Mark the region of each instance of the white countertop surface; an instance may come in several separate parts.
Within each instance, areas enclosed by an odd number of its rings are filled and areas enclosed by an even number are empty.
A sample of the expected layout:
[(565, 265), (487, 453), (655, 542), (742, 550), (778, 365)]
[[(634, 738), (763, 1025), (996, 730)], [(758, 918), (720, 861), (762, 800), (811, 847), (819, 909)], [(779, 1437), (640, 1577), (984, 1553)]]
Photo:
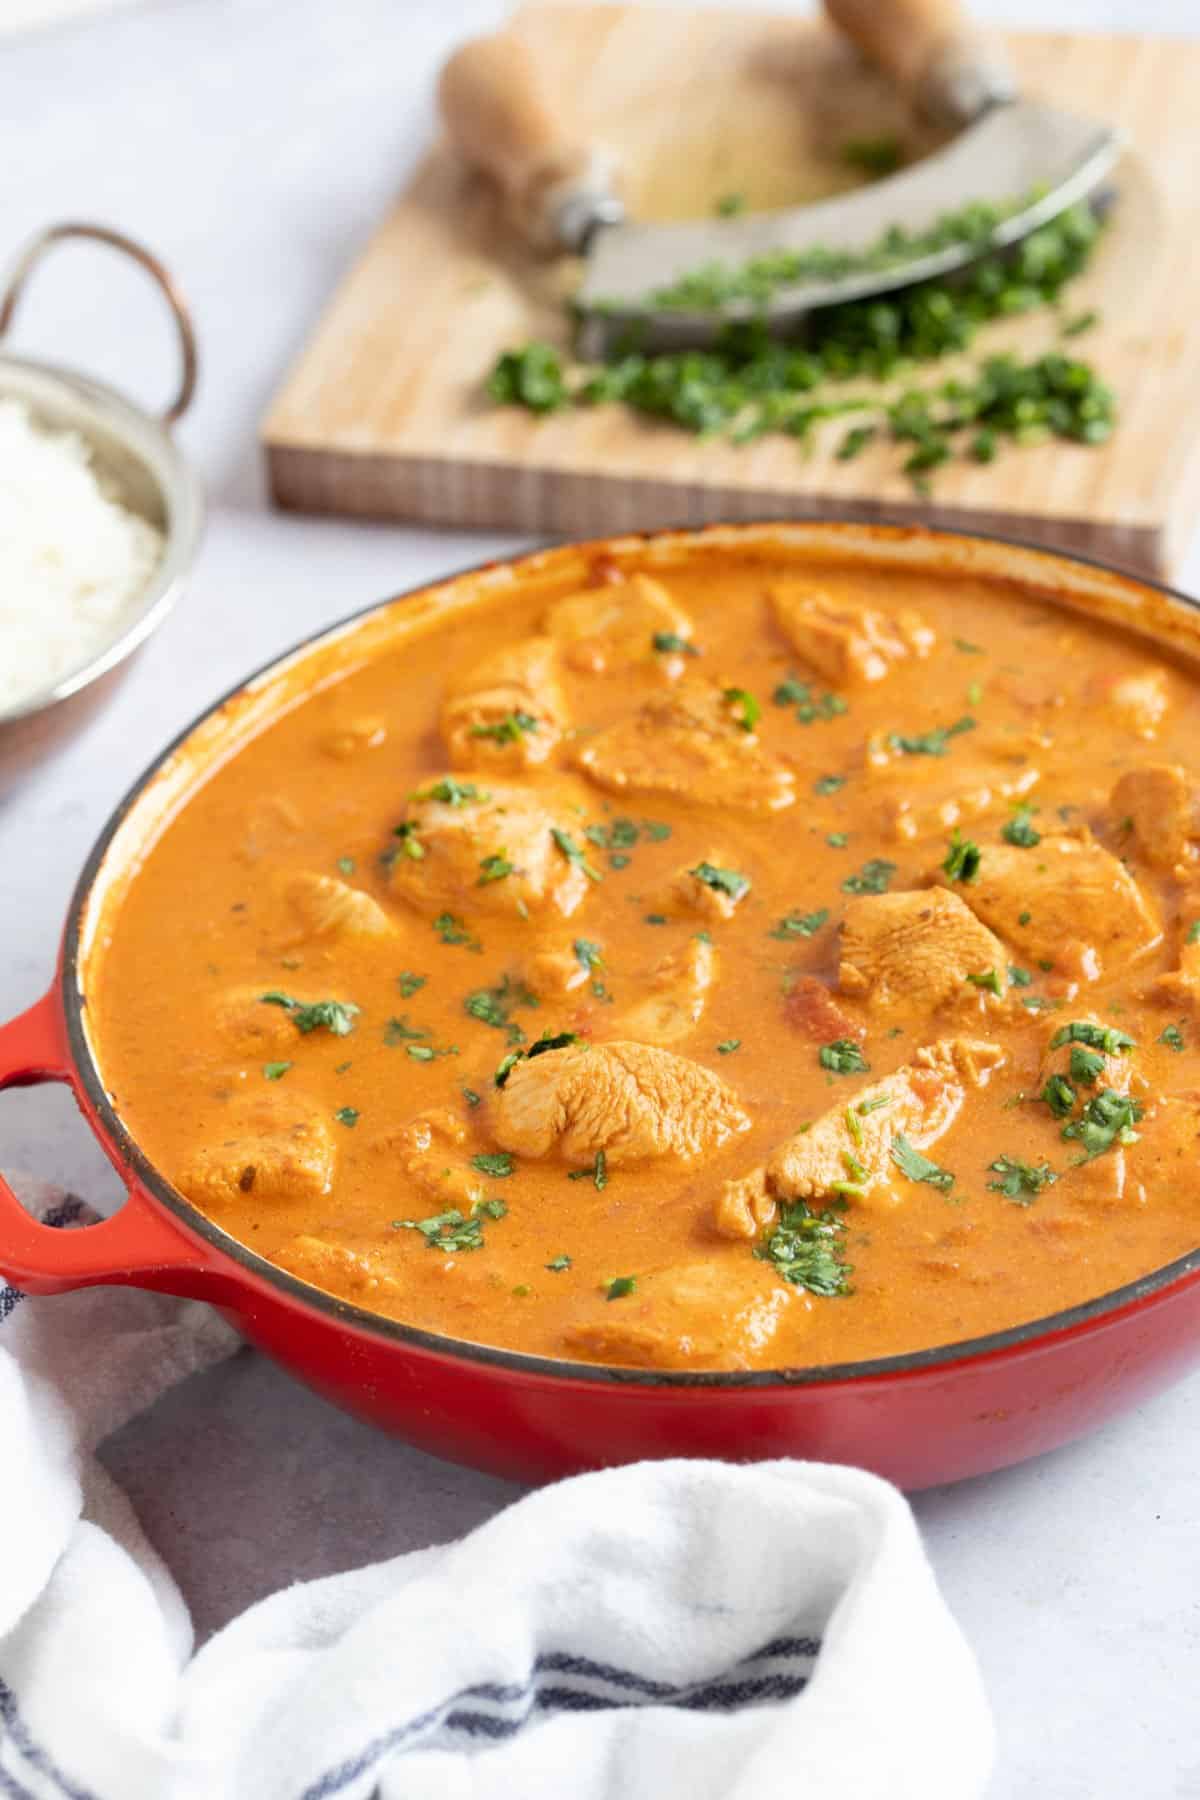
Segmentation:
[[(516, 545), (512, 540), (279, 517), (265, 509), (254, 432), (267, 397), (431, 129), (429, 94), (435, 63), (450, 41), (492, 19), (487, 0), (432, 6), (421, 0), (166, 0), (0, 42), (0, 116), (5, 122), (1, 257), (47, 221), (70, 216), (103, 219), (139, 235), (172, 263), (194, 303), (205, 355), (200, 398), (180, 434), (209, 486), (210, 526), (189, 594), (138, 664), (114, 707), (64, 756), (0, 809), (0, 1018), (28, 1005), (48, 983), (68, 893), (88, 847), (123, 790), (176, 729), (244, 673), (314, 628), (379, 597)], [(1010, 1472), (918, 1496), (914, 1503), (936, 1571), (981, 1660), (1003, 1744), (993, 1800), (1151, 1800), (1200, 1795), (1200, 1742), (1193, 1695), (1200, 1668), (1200, 1374), (1084, 1442)], [(340, 1415), (248, 1350), (178, 1391), (112, 1441), (105, 1456), (183, 1584), (202, 1636), (272, 1587), (460, 1534), (517, 1492), (513, 1486), (434, 1461)], [(138, 274), (83, 248), (67, 251), (39, 277), (16, 333), (21, 347), (88, 369), (153, 401), (172, 382), (171, 338)], [(0, 1096), (0, 1164), (63, 1179), (84, 1194), (112, 1194), (111, 1176), (56, 1089)], [(1191, 6), (1154, 0), (1015, 0), (975, 8), (1011, 24), (1183, 32), (1200, 24)], [(1179, 582), (1200, 589), (1200, 560), (1193, 554)]]

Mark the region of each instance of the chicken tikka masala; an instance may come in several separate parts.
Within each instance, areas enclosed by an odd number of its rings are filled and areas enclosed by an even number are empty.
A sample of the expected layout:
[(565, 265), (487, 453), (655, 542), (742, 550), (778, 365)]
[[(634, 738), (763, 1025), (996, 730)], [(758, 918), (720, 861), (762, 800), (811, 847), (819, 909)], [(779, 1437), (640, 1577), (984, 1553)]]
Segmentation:
[(957, 1341), (1053, 1313), (1162, 1265), (1200, 1242), (1200, 784), (1188, 765), (1200, 733), (1197, 674), (1146, 640), (1071, 614), (1021, 586), (969, 576), (713, 553), (639, 567), (596, 553), (574, 581), (514, 583), (464, 620), (436, 618), (286, 710), (211, 774), (164, 828), (114, 911), (92, 988), (91, 1026), (112, 1100), (159, 1170), (206, 1215), (276, 1266), (368, 1311), (454, 1337), (556, 1357), (675, 1370), (827, 1365)]

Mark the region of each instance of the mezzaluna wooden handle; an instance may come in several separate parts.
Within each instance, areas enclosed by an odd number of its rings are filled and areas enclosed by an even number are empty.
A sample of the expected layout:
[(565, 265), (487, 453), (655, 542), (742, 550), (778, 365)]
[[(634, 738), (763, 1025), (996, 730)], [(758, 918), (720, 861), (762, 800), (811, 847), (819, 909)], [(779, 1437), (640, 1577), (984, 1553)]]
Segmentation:
[(912, 96), (923, 112), (941, 124), (964, 125), (994, 105), (1015, 98), (1016, 86), (1005, 52), (996, 39), (974, 27), (956, 0), (823, 0), (826, 18), (871, 61)]
[(581, 249), (596, 222), (616, 222), (621, 212), (612, 190), (609, 169), (589, 146), (576, 138), (557, 110), (528, 48), (513, 34), (503, 33), (470, 41), (456, 51), (443, 68), (438, 87), (438, 105), (448, 135), (463, 159), (499, 184), (518, 227), (534, 245)]

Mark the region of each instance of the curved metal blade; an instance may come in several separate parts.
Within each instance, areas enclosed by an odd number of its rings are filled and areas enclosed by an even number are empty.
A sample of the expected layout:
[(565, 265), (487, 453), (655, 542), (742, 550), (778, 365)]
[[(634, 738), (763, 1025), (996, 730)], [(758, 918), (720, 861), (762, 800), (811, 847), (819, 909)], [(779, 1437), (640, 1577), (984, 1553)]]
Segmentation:
[[(993, 249), (1010, 245), (1096, 189), (1109, 173), (1122, 147), (1119, 133), (1097, 122), (1033, 102), (1020, 101), (995, 108), (947, 146), (910, 168), (854, 192), (811, 205), (729, 219), (674, 224), (613, 226), (598, 235), (577, 301), (584, 314), (579, 343), (584, 356), (597, 357), (631, 328), (651, 348), (706, 344), (732, 318), (755, 316), (781, 330), (815, 308), (888, 291), (960, 268)], [(1006, 218), (985, 243), (957, 243), (900, 265), (787, 287), (764, 305), (749, 301), (732, 302), (718, 311), (683, 311), (655, 305), (655, 292), (710, 264), (734, 267), (779, 251), (831, 250), (865, 251), (895, 225), (912, 235), (931, 229), (941, 217), (982, 201), (1002, 209), (1026, 193), (1036, 197)]]

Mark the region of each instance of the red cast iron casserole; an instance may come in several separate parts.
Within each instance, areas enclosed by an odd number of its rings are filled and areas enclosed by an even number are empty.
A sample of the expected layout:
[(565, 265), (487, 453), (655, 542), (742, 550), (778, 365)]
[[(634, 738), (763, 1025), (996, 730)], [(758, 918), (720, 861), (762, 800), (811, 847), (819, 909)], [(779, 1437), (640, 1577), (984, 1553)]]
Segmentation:
[(109, 1100), (88, 1033), (87, 972), (105, 906), (153, 834), (210, 767), (319, 675), (325, 679), (417, 621), (489, 600), (516, 579), (549, 579), (586, 553), (649, 564), (712, 549), (846, 559), (1021, 580), (1075, 611), (1127, 624), (1200, 660), (1200, 615), (1193, 601), (1091, 564), (993, 539), (911, 529), (807, 523), (728, 527), (556, 549), (478, 570), (365, 613), (316, 637), (260, 673), (198, 721), (145, 774), (114, 814), (86, 864), (69, 909), (55, 981), (46, 997), (0, 1030), (0, 1087), (64, 1081), (129, 1191), (115, 1217), (86, 1229), (54, 1230), (34, 1221), (0, 1179), (0, 1268), (30, 1293), (51, 1294), (98, 1283), (132, 1284), (210, 1300), (260, 1347), (332, 1400), (437, 1454), (521, 1479), (544, 1479), (599, 1465), (680, 1454), (744, 1459), (789, 1455), (863, 1465), (911, 1489), (1018, 1462), (1078, 1436), (1200, 1362), (1200, 1249), (1086, 1304), (983, 1338), (865, 1362), (753, 1372), (663, 1373), (549, 1359), (455, 1340), (384, 1319), (299, 1281), (238, 1243), (188, 1203), (148, 1161)]

